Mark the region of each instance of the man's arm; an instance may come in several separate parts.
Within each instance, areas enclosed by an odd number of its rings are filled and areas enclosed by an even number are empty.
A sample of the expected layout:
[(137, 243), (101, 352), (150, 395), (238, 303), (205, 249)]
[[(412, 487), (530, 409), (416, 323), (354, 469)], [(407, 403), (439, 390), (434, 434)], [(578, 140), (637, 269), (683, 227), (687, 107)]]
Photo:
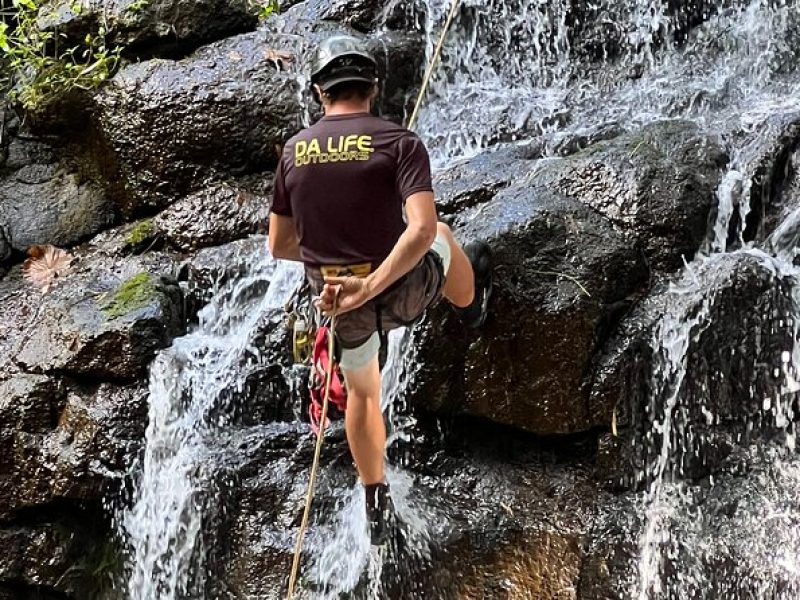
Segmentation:
[(293, 217), (279, 215), (274, 212), (270, 214), (269, 233), (269, 248), (273, 258), (297, 261), (301, 261), (298, 237)]
[(353, 277), (333, 278), (326, 278), (326, 284), (321, 295), (320, 308), (326, 312), (332, 310), (333, 300), (336, 286), (341, 286), (337, 312), (342, 313), (357, 308), (378, 295), (417, 265), (425, 254), (429, 250), (437, 232), (437, 216), (433, 192), (426, 191), (413, 194), (406, 199), (407, 227), (396, 243), (389, 255), (375, 271), (365, 278), (361, 279)]

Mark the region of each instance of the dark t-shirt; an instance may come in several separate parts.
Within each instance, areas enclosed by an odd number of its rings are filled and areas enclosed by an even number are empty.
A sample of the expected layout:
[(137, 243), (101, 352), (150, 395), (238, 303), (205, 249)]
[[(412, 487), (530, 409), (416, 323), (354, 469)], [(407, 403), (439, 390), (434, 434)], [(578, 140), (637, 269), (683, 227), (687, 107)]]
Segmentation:
[(298, 234), (303, 261), (309, 266), (354, 264), (370, 262), (374, 270), (386, 258), (405, 229), (402, 210), (403, 204), (410, 195), (422, 191), (432, 191), (429, 157), (423, 144), (416, 135), (404, 128), (366, 113), (326, 116), (313, 126), (304, 130), (287, 142), (276, 173), (272, 211), (279, 215), (293, 217)]

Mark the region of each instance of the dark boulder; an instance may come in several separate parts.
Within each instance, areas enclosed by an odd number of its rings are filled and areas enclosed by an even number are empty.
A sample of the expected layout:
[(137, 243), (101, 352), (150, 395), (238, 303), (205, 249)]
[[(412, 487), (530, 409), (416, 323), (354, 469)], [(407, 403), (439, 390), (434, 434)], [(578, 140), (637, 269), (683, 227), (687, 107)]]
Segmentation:
[(186, 260), (181, 266), (179, 277), (179, 281), (187, 281), (197, 287), (203, 295), (217, 291), (221, 285), (234, 278), (245, 274), (255, 257), (261, 253), (266, 252), (268, 239), (263, 235), (255, 235), (243, 239), (218, 246), (202, 249)]
[[(63, 386), (60, 395), (41, 397), (42, 383), (26, 396), (17, 395), (5, 398), (23, 405), (39, 401), (38, 412), (48, 417), (57, 414), (57, 421), (33, 423), (22, 421), (5, 411), (0, 414), (0, 443), (3, 447), (0, 471), (3, 475), (0, 485), (0, 514), (6, 520), (18, 511), (46, 507), (53, 504), (68, 502), (73, 505), (92, 506), (98, 510), (111, 493), (118, 491), (140, 450), (147, 420), (146, 392), (141, 385), (120, 387), (109, 384), (89, 387), (52, 381), (49, 386)], [(20, 387), (19, 377), (5, 383), (6, 393), (9, 385)]]
[(564, 158), (533, 160), (538, 154), (535, 147), (504, 148), (458, 164), (438, 174), (435, 182), (442, 214), (452, 223), (463, 242), (481, 238), (493, 247), (497, 264), (495, 294), (487, 323), (477, 338), (465, 335), (446, 311), (440, 310), (415, 330), (419, 367), (411, 377), (416, 405), (422, 410), (473, 414), (543, 434), (571, 433), (609, 424), (610, 410), (594, 411), (589, 404), (589, 379), (594, 357), (623, 313), (649, 285), (650, 270), (671, 272), (697, 251), (706, 234), (725, 157), (719, 146), (687, 122), (669, 121), (596, 143)]
[(600, 212), (631, 237), (642, 250), (653, 270), (674, 271), (695, 254), (706, 237), (710, 219), (717, 204), (716, 190), (720, 183), (727, 156), (718, 142), (700, 131), (696, 124), (684, 121), (664, 121), (647, 125), (638, 131), (594, 144), (560, 162), (545, 163), (533, 178), (539, 184), (550, 185)]
[(155, 217), (153, 223), (158, 235), (181, 251), (187, 252), (210, 246), (215, 246), (236, 240), (266, 228), (270, 199), (266, 196), (253, 194), (243, 189), (224, 184), (214, 184), (175, 203)]
[(113, 222), (115, 214), (114, 206), (107, 196), (102, 186), (85, 176), (80, 167), (62, 150), (36, 138), (16, 137), (11, 141), (5, 166), (0, 169), (0, 261), (7, 257), (11, 249), (22, 251), (33, 245), (42, 244), (69, 246), (96, 233)]
[[(27, 371), (43, 373), (57, 372), (115, 380), (131, 380), (143, 375), (156, 350), (164, 346), (183, 329), (182, 294), (171, 276), (171, 263), (153, 255), (145, 259), (87, 261), (42, 298), (32, 319), (12, 324), (18, 340), (14, 360)], [(16, 280), (17, 285), (27, 289), (28, 294), (39, 294), (24, 282)]]
[[(30, 527), (19, 526), (0, 529), (0, 541), (5, 549), (0, 560), (0, 581), (21, 583), (31, 588), (41, 587), (51, 592), (65, 592), (72, 591), (68, 585), (62, 585), (63, 578), (82, 553), (81, 540), (76, 539), (70, 532), (56, 525), (41, 525)], [(13, 598), (24, 597), (20, 589), (20, 595)]]
[(43, 375), (19, 374), (0, 382), (0, 427), (34, 434), (49, 432), (56, 427), (66, 401), (66, 391), (61, 381)]
[(100, 534), (95, 524), (89, 521), (83, 526), (77, 525), (73, 515), (22, 525), (8, 525), (0, 529), (0, 538), (4, 551), (0, 557), (0, 597), (4, 600), (62, 600), (66, 598), (90, 598), (105, 597), (113, 588), (113, 577), (117, 576), (121, 558), (118, 550), (108, 538), (108, 533)]
[(294, 10), (313, 20), (320, 21), (335, 21), (361, 32), (368, 32), (375, 28), (377, 19), (381, 14), (385, 3), (381, 0), (307, 0), (300, 4)]
[(84, 0), (79, 1), (57, 0), (40, 12), (39, 27), (46, 30), (56, 29), (73, 41), (82, 43), (87, 34), (95, 35), (101, 26), (107, 31), (107, 42), (109, 46), (120, 45), (127, 56), (175, 55), (227, 36), (254, 30), (257, 24), (255, 9), (251, 9), (248, 0)]
[[(735, 204), (746, 201), (750, 209), (742, 233), (744, 241), (764, 241), (798, 205), (800, 182), (800, 112), (790, 112), (771, 116), (756, 132), (751, 134), (742, 175), (743, 181), (738, 189), (740, 196), (749, 191), (746, 198), (733, 197)], [(730, 222), (731, 234), (741, 228), (737, 210)]]
[[(314, 107), (303, 76), (306, 55), (320, 37), (347, 30), (336, 24), (318, 25), (290, 13), (268, 20), (264, 29), (210, 44), (182, 61), (152, 60), (124, 67), (95, 98), (96, 121), (100, 133), (102, 154), (95, 157), (104, 169), (112, 192), (125, 214), (139, 214), (165, 208), (177, 197), (187, 196), (215, 180), (223, 181), (268, 170), (276, 164), (283, 142), (300, 129)], [(407, 91), (415, 82), (423, 47), (415, 36), (392, 32), (375, 35), (370, 41), (386, 75), (381, 102), (382, 112), (391, 118), (402, 119), (408, 102)]]
[(229, 281), (247, 274), (254, 258), (267, 250), (267, 238), (260, 234), (219, 246), (202, 249), (182, 263), (178, 278), (184, 288), (187, 307), (187, 315), (193, 315), (210, 301), (214, 295)]
[(298, 79), (289, 69), (296, 53), (296, 38), (259, 31), (234, 37), (202, 48), (182, 61), (152, 60), (127, 66), (118, 73), (95, 99), (98, 124), (108, 156), (98, 157), (106, 166), (114, 194), (127, 214), (146, 212), (166, 207), (178, 197), (188, 195), (215, 178), (226, 179), (230, 173), (243, 174), (264, 170), (275, 165), (282, 143), (300, 127), (301, 107)]
[(440, 310), (415, 331), (419, 367), (412, 384), (416, 406), (424, 410), (464, 412), (543, 434), (569, 433), (588, 429), (598, 424), (589, 413), (584, 378), (598, 341), (603, 339), (617, 311), (647, 283), (647, 270), (642, 257), (608, 219), (586, 206), (543, 187), (510, 187), (499, 192), (492, 200), (458, 217), (464, 224), (457, 232), (464, 242), (481, 238), (492, 246), (495, 257), (495, 290), (488, 320), (479, 337), (468, 337)]

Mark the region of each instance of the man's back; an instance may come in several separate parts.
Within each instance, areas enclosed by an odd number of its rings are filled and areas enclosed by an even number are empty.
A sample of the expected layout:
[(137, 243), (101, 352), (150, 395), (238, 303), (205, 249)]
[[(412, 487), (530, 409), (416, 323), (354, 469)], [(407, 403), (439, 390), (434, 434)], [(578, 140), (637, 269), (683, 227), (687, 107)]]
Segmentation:
[(273, 212), (294, 218), (304, 262), (308, 265), (370, 263), (374, 269), (387, 257), (405, 228), (402, 211), (403, 202), (413, 193), (431, 190), (429, 159), (423, 144), (414, 134), (399, 126), (366, 113), (353, 113), (323, 117), (319, 122), (296, 135), (286, 144), (276, 178)]

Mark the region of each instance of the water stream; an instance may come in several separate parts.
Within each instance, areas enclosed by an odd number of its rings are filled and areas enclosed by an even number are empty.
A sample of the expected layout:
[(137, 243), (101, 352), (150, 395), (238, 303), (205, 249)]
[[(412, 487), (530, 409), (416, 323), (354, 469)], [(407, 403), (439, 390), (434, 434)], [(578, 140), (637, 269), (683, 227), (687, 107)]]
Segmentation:
[(283, 305), (302, 274), (297, 265), (286, 262), (276, 264), (263, 244), (263, 251), (254, 256), (238, 257), (249, 265), (247, 274), (224, 283), (198, 317), (199, 323), (193, 332), (174, 341), (171, 347), (159, 353), (151, 368), (148, 427), (141, 475), (133, 505), (123, 518), (123, 528), (130, 546), (132, 572), (127, 586), (130, 600), (197, 598), (204, 596), (207, 569), (204, 563), (203, 520), (218, 499), (214, 492), (214, 464), (209, 458), (216, 432), (227, 423), (231, 411), (223, 403), (245, 387), (246, 363), (258, 363), (262, 350), (252, 342), (265, 318)]

